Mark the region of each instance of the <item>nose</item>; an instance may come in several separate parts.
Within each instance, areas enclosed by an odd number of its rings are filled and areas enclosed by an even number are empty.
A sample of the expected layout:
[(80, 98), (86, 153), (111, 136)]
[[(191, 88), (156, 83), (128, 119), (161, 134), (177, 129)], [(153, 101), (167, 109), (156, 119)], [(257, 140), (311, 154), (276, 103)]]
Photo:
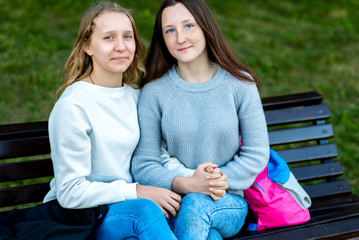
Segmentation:
[(115, 51), (117, 51), (122, 52), (126, 50), (126, 49), (123, 39), (117, 39), (116, 43), (115, 44)]
[(180, 44), (184, 43), (185, 42), (187, 37), (186, 38), (186, 33), (183, 31), (177, 31), (177, 43)]

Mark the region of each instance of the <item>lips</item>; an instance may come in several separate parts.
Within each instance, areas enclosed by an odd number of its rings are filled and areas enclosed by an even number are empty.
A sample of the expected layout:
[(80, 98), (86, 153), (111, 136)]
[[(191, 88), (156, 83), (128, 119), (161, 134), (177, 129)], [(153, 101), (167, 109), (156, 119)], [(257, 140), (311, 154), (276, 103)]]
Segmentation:
[(120, 57), (116, 57), (112, 58), (112, 60), (119, 61), (125, 61), (129, 59), (129, 57), (125, 56), (118, 56)]
[(191, 46), (187, 47), (179, 48), (178, 51), (180, 51), (180, 52), (188, 50), (188, 49), (192, 47)]

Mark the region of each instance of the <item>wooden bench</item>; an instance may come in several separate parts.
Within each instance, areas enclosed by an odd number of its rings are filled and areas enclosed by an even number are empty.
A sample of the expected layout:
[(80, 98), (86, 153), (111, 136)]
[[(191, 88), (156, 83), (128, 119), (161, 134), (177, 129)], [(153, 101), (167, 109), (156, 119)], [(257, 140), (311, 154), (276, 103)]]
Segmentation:
[[(249, 233), (243, 228), (240, 233), (231, 239), (345, 239), (359, 236), (359, 197), (353, 194), (349, 184), (344, 180), (343, 171), (339, 162), (334, 160), (337, 155), (337, 150), (334, 142), (332, 125), (326, 121), (331, 117), (327, 104), (322, 104), (323, 97), (315, 92), (305, 93), (266, 98), (262, 99), (268, 125), (271, 148), (275, 149), (289, 164), (293, 173), (302, 184), (312, 199), (313, 203), (310, 209), (312, 219), (308, 223), (296, 226), (274, 229), (265, 232)], [(0, 125), (0, 210), (4, 211), (17, 207), (28, 207), (40, 203), (49, 189), (49, 181), (53, 175), (52, 165), (49, 154), (50, 150), (48, 139), (47, 122), (33, 122), (31, 123)]]

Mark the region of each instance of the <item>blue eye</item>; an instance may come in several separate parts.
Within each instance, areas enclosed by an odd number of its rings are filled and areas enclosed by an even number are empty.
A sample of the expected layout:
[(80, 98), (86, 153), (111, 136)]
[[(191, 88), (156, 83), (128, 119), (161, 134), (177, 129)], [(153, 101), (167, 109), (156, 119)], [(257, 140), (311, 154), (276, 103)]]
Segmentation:
[(193, 25), (192, 24), (188, 24), (187, 23), (186, 28), (189, 29), (193, 28)]
[(107, 40), (113, 40), (114, 39), (113, 36), (108, 36), (104, 38)]
[(168, 34), (170, 34), (174, 32), (174, 30), (172, 29), (170, 29), (165, 32)]
[(124, 38), (127, 39), (132, 39), (132, 36), (130, 35), (125, 35)]

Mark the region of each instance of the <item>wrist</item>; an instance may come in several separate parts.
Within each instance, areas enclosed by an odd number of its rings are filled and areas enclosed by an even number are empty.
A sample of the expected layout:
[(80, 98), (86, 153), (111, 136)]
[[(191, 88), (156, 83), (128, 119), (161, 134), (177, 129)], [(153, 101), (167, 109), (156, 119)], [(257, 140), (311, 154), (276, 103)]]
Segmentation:
[(171, 187), (173, 191), (179, 194), (187, 194), (195, 192), (195, 183), (193, 177), (186, 177), (176, 176), (173, 180), (172, 185)]

